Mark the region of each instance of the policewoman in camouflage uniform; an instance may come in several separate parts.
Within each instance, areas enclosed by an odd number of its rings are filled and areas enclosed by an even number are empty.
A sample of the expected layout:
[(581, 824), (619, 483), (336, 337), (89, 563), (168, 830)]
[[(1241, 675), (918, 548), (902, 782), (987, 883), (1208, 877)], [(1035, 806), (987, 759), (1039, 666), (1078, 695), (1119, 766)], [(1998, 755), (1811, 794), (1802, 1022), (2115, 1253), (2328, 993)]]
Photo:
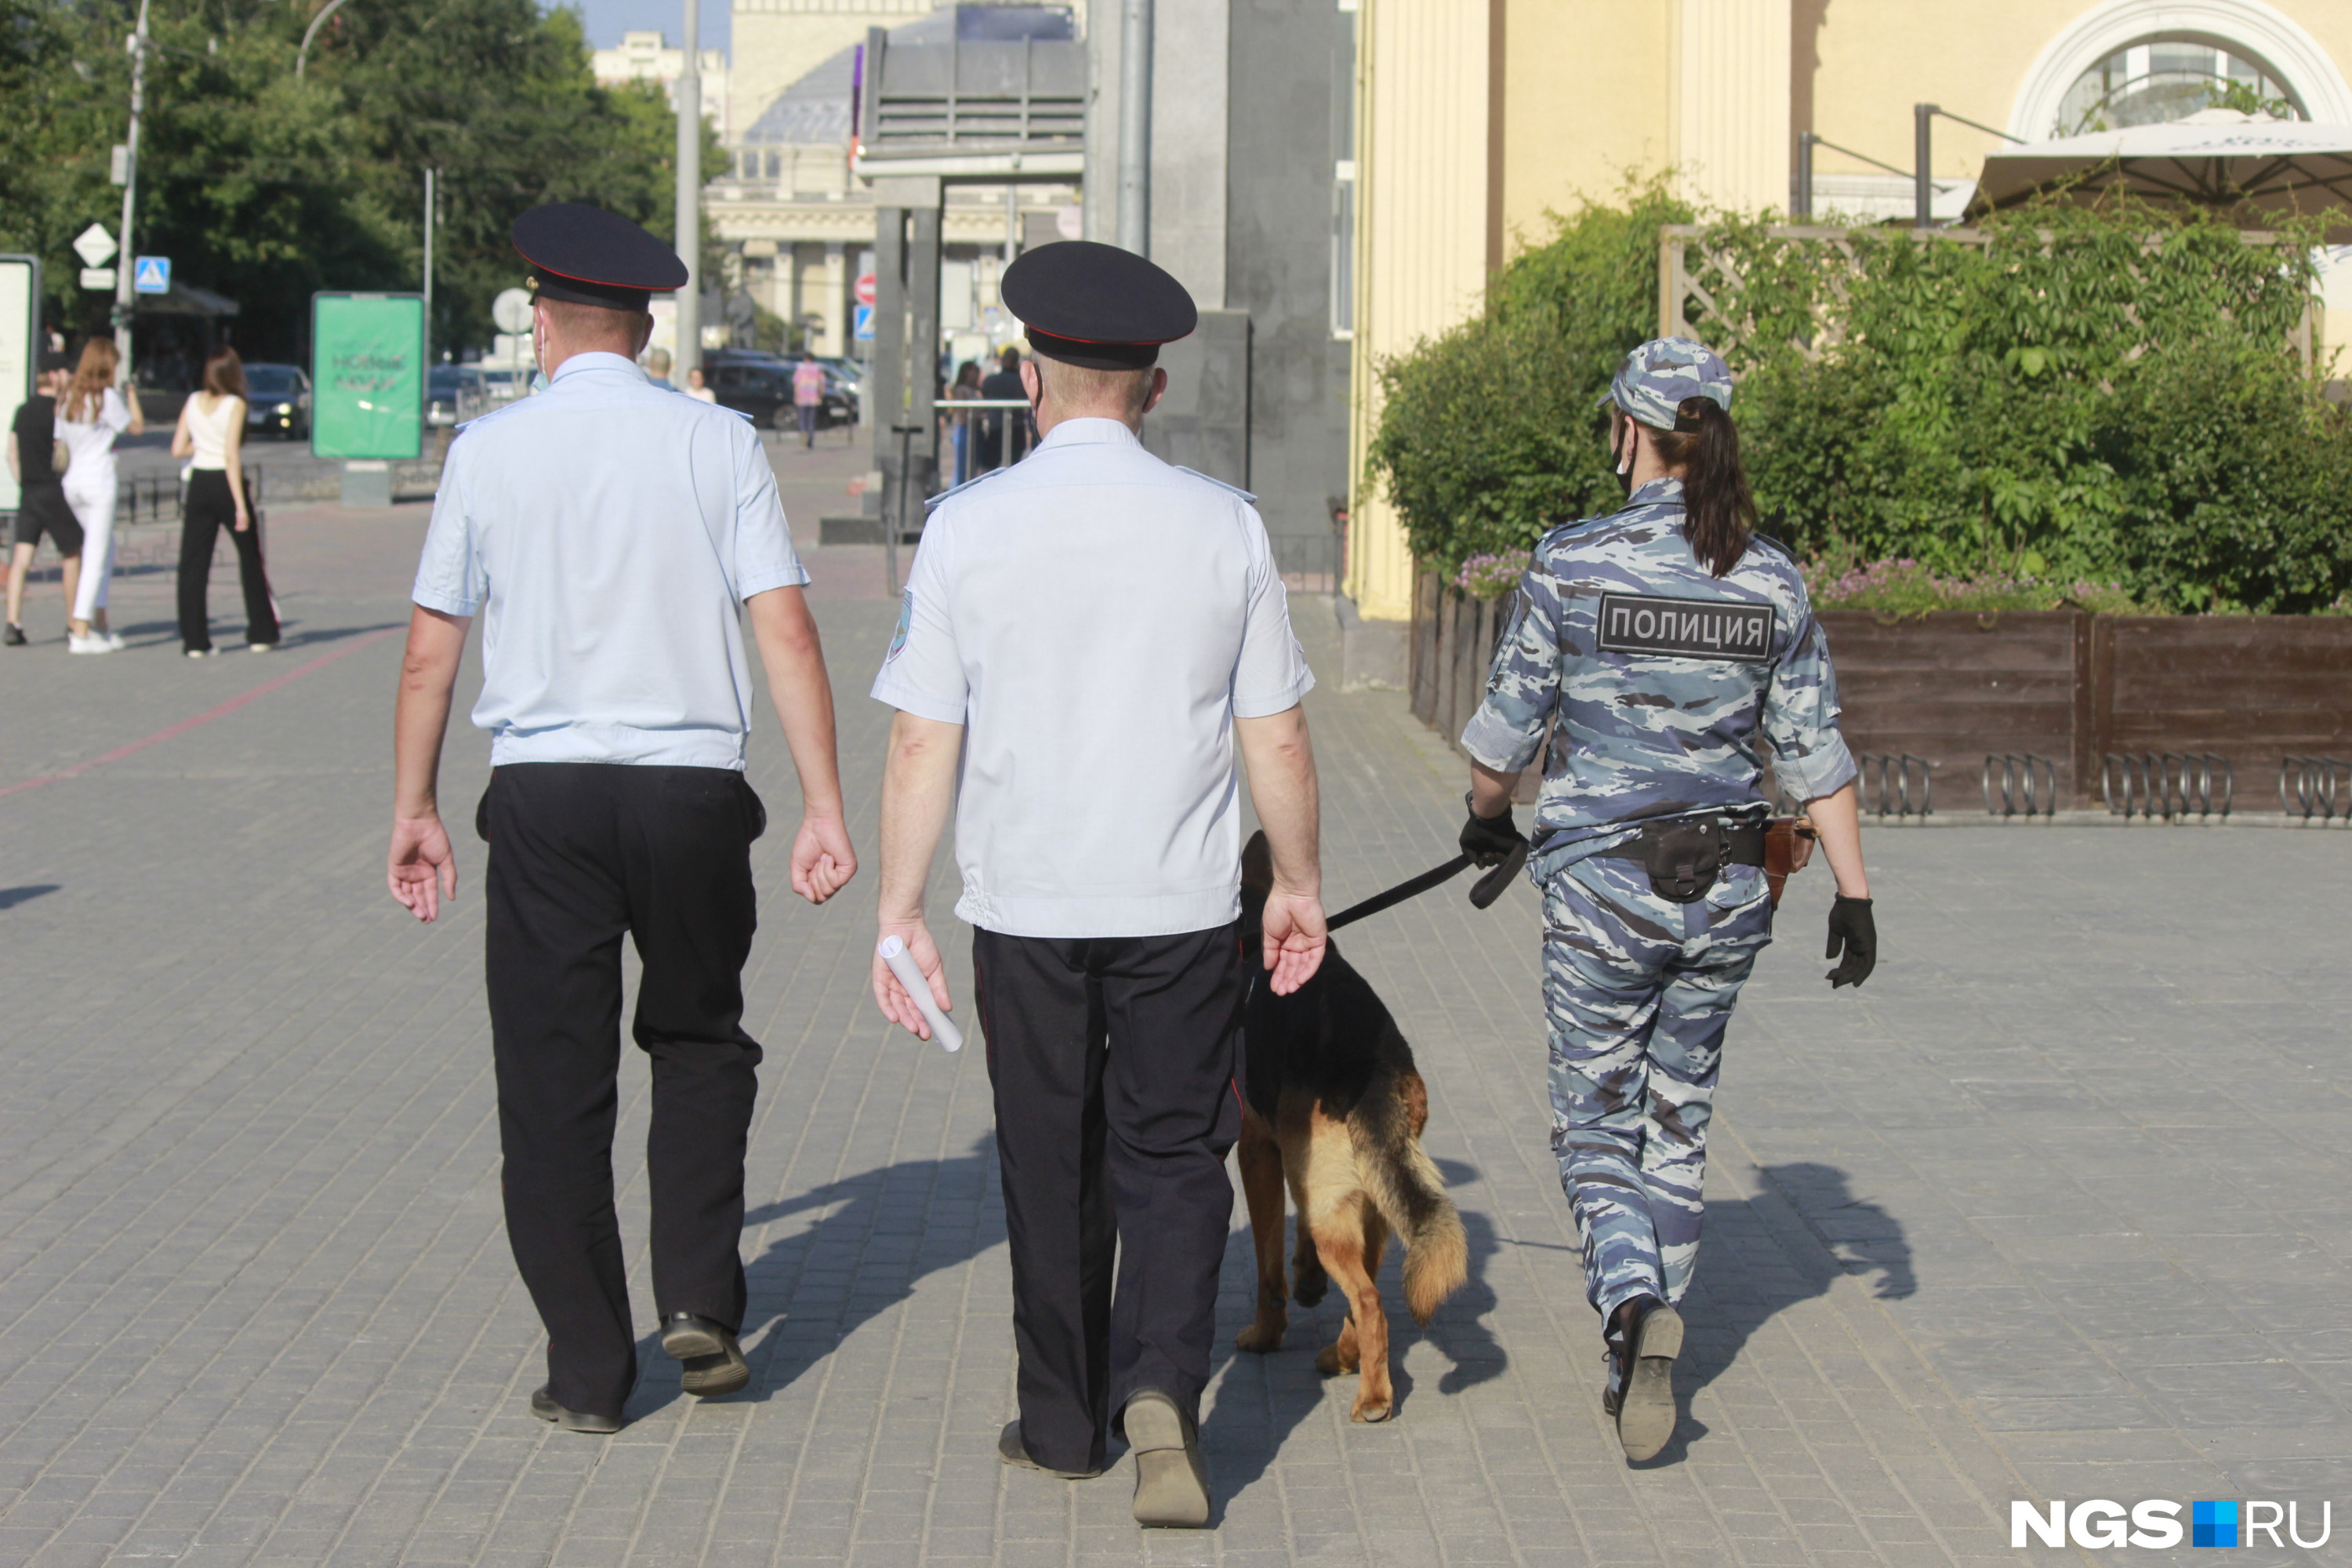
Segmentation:
[(1830, 656), (1798, 567), (1781, 545), (1755, 534), (1723, 361), (1695, 341), (1648, 342), (1627, 357), (1607, 397), (1612, 459), (1630, 498), (1617, 513), (1555, 527), (1538, 543), (1462, 747), (1475, 762), (1462, 847), (1491, 865), (1518, 843), (1509, 805), (1515, 781), (1552, 733), (1536, 810), (1528, 871), (1543, 891), (1552, 1141), (1582, 1246), (1589, 1299), (1602, 1317), (1609, 1373), (1605, 1400), (1629, 1459), (1652, 1458), (1670, 1439), (1676, 1417), (1670, 1375), (1701, 1227), (1705, 1141), (1726, 1027), (1739, 991), (1772, 932), (1763, 852), (1767, 755), (1781, 790), (1804, 801), (1839, 888), (1829, 923), (1832, 986), (1861, 983), (1874, 963), (1875, 939), (1859, 839), (1854, 763), (1841, 736)]

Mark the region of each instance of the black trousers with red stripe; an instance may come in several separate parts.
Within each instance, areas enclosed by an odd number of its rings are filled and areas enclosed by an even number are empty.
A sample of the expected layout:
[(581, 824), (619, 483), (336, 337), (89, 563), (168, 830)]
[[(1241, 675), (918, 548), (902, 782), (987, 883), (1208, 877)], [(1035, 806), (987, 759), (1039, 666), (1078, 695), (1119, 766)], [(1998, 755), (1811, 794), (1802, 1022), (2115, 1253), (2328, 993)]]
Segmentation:
[(1138, 1390), (1160, 1389), (1195, 1415), (1211, 1370), (1219, 1270), (1230, 1229), (1234, 1192), (1223, 1163), (1240, 1129), (1241, 1015), (1248, 977), (1237, 925), (1162, 937), (1053, 939), (975, 931), (976, 1005), (986, 1039), (1013, 1271), (1020, 1419), (1030, 1457), (1056, 1470), (1101, 1468), (1113, 1415)]

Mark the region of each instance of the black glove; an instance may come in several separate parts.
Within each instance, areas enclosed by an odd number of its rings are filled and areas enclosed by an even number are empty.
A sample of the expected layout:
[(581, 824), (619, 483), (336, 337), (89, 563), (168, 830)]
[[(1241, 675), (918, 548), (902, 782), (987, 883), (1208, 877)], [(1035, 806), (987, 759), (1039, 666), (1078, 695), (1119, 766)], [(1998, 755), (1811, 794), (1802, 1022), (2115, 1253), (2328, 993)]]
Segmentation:
[(1835, 896), (1828, 922), (1828, 942), (1825, 958), (1836, 960), (1843, 953), (1843, 961), (1826, 975), (1834, 988), (1861, 984), (1874, 971), (1876, 939), (1871, 900)]
[(1526, 841), (1515, 826), (1508, 803), (1499, 817), (1481, 817), (1475, 813), (1471, 795), (1465, 793), (1465, 805), (1469, 813), (1458, 841), (1461, 851), (1471, 857), (1475, 867), (1487, 869), (1500, 864)]

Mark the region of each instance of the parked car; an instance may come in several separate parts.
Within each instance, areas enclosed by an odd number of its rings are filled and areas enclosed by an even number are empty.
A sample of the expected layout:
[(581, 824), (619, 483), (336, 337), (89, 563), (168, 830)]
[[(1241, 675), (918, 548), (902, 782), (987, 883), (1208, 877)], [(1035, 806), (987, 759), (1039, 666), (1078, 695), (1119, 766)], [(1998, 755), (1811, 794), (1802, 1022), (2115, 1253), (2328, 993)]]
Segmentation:
[(310, 434), (312, 402), (310, 384), (305, 372), (290, 363), (252, 363), (243, 366), (247, 390), (247, 436), (268, 435), (287, 439), (304, 439)]
[[(707, 381), (720, 405), (749, 415), (756, 425), (777, 429), (796, 428), (793, 379), (798, 362), (751, 351), (718, 351), (705, 356), (703, 366)], [(824, 428), (856, 422), (857, 402), (855, 390), (828, 366), (818, 423)]]
[(490, 405), (490, 395), (483, 370), (474, 365), (445, 364), (433, 367), (428, 375), (425, 422), (429, 427), (448, 426), (463, 423), (486, 412)]
[(487, 395), (493, 405), (509, 402), (528, 395), (533, 373), (530, 369), (488, 369), (478, 372), (483, 376)]

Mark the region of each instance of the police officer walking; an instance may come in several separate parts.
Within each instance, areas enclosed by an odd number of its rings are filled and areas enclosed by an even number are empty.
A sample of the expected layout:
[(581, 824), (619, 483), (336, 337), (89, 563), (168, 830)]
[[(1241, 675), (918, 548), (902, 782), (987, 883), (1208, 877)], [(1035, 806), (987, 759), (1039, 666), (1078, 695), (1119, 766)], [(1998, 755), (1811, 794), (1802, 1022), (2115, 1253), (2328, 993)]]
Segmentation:
[(488, 846), (486, 969), (499, 1106), (506, 1219), (512, 1253), (549, 1334), (547, 1384), (531, 1397), (532, 1413), (575, 1433), (617, 1432), (638, 1368), (612, 1184), (625, 933), (644, 962), (633, 1036), (651, 1059), (650, 1189), (653, 1288), (665, 1350), (682, 1362), (685, 1392), (707, 1398), (744, 1387), (743, 1161), (761, 1049), (741, 1026), (741, 976), (757, 916), (748, 851), (766, 816), (742, 773), (753, 691), (741, 638), (748, 619), (802, 786), (803, 816), (790, 859), (794, 891), (821, 904), (855, 874), (842, 809), (826, 668), (769, 465), (754, 431), (739, 415), (656, 388), (635, 363), (649, 334), (648, 291), (684, 286), (687, 270), (667, 246), (627, 220), (587, 205), (557, 203), (524, 213), (511, 237), (535, 274), (534, 346), (547, 390), (467, 425), (450, 448), (420, 565), (395, 721), (396, 802), (387, 874), (393, 895), (425, 922), (457, 889), (454, 853), (436, 810), (436, 776), (452, 691), (471, 617), (484, 616), (483, 689), (472, 719), (492, 735), (492, 777), (474, 821)]
[[(1150, 261), (1110, 247), (1072, 240), (1025, 252), (1003, 277), (1003, 301), (1026, 325), (1034, 356), (1019, 371), (1042, 439), (1027, 458), (940, 497), (929, 517), (874, 697), (895, 707), (882, 804), (880, 933), (904, 939), (944, 1008), (950, 994), (923, 914), (928, 868), (953, 802), (962, 894), (955, 911), (974, 926), (974, 994), (987, 1045), (1013, 1268), (1019, 1412), (999, 1435), (1002, 1460), (1074, 1479), (1099, 1474), (1114, 1426), (1137, 1457), (1133, 1515), (1143, 1525), (1201, 1526), (1211, 1510), (1195, 1426), (1210, 1368), (1217, 1281), (1234, 1202), (1223, 1161), (1239, 1131), (1240, 1020), (1251, 962), (1263, 961), (1279, 994), (1310, 979), (1323, 954), (1316, 777), (1301, 700), (1313, 683), (1288, 622), (1286, 593), (1251, 496), (1150, 456), (1138, 436), (1167, 383), (1157, 348), (1192, 331), (1197, 312), (1181, 285)], [(1241, 952), (1236, 738), (1276, 867), (1260, 955)], [(890, 1018), (927, 1035), (915, 1002), (877, 958), (876, 997)]]
[(1529, 872), (1542, 890), (1553, 1145), (1581, 1244), (1589, 1300), (1602, 1317), (1608, 1374), (1603, 1401), (1629, 1459), (1653, 1458), (1670, 1440), (1677, 1417), (1670, 1377), (1700, 1232), (1706, 1138), (1726, 1027), (1739, 991), (1772, 932), (1763, 849), (1769, 805), (1759, 781), (1768, 758), (1781, 790), (1804, 801), (1838, 887), (1828, 926), (1832, 987), (1862, 983), (1874, 968), (1876, 942), (1860, 842), (1854, 763), (1842, 738), (1829, 651), (1797, 566), (1782, 546), (1754, 532), (1754, 508), (1741, 468), (1727, 367), (1712, 351), (1686, 339), (1648, 342), (1627, 357), (1606, 396), (1612, 457), (1630, 500), (1619, 512), (1552, 529), (1538, 544), (1496, 656), (1483, 702), (1461, 737), (1473, 765), (1463, 849), (1493, 865), (1520, 841), (1510, 814), (1511, 789), (1552, 731), (1535, 819)]

